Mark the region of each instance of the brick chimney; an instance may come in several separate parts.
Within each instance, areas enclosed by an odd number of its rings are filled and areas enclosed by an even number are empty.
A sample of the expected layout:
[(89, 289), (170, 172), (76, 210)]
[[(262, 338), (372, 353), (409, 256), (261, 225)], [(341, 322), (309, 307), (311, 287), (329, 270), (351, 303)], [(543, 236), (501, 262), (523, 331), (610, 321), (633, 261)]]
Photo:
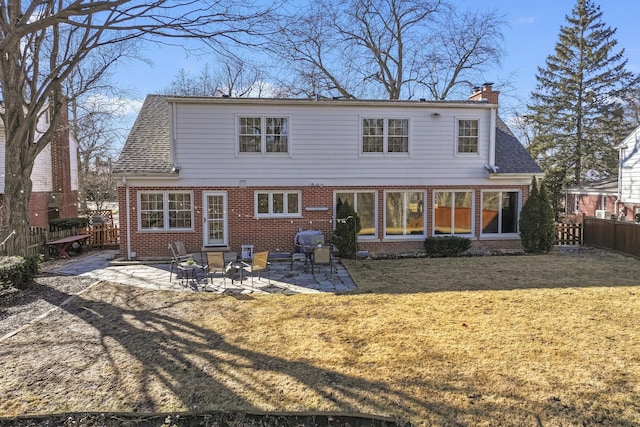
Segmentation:
[(498, 104), (499, 91), (493, 91), (492, 88), (493, 83), (484, 83), (482, 87), (475, 87), (473, 92), (469, 98), (469, 101), (484, 101), (490, 104)]

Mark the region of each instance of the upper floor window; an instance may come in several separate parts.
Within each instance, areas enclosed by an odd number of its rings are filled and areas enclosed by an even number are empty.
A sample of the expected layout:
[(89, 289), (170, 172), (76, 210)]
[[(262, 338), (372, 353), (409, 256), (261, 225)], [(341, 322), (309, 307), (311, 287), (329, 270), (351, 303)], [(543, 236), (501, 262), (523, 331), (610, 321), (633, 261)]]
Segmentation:
[(397, 118), (362, 118), (362, 153), (407, 153), (409, 140), (409, 120)]
[(512, 234), (518, 232), (519, 196), (519, 191), (484, 191), (482, 194), (482, 234)]
[(139, 196), (139, 226), (140, 230), (178, 230), (193, 229), (193, 223), (192, 194), (189, 192), (165, 192), (141, 192)]
[(459, 153), (478, 153), (478, 127), (479, 121), (476, 119), (458, 119), (458, 126), (457, 151)]
[(288, 118), (280, 117), (239, 117), (239, 128), (238, 132), (239, 142), (239, 152), (244, 153), (288, 153)]
[(271, 192), (267, 191), (260, 191), (255, 193), (255, 208), (256, 217), (269, 217), (300, 216), (301, 212), (300, 208), (301, 204), (301, 194), (299, 191), (279, 192), (275, 191)]

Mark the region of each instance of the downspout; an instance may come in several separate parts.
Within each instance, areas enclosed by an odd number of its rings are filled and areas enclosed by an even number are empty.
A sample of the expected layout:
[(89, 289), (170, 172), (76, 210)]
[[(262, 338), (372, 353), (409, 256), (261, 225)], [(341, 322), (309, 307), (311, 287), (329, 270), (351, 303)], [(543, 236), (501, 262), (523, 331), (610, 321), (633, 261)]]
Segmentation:
[(490, 136), (489, 153), (489, 165), (495, 166), (495, 144), (497, 120), (497, 108), (491, 108), (491, 120), (490, 131), (489, 138)]
[(618, 174), (617, 185), (618, 189), (618, 193), (616, 201), (614, 205), (615, 207), (615, 217), (619, 219), (619, 206), (621, 202), (622, 192), (622, 166), (624, 151), (624, 147), (619, 147), (619, 155)]
[(131, 239), (130, 234), (131, 236), (130, 229), (130, 189), (128, 185), (126, 180), (126, 176), (123, 176), (122, 181), (125, 188), (125, 195), (126, 217), (126, 232), (127, 236), (126, 249), (127, 252), (126, 257), (127, 261), (131, 260)]

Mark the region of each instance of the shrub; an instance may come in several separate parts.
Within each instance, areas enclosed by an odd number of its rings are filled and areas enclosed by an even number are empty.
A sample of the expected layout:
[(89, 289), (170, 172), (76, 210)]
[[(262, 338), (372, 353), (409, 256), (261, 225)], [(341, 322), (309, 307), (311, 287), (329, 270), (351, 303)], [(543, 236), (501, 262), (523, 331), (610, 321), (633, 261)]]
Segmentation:
[(530, 195), (522, 209), (519, 224), (521, 241), (526, 253), (548, 253), (554, 246), (556, 239), (554, 212), (542, 182), (538, 191), (537, 179), (534, 177), (532, 181)]
[(56, 219), (49, 221), (50, 230), (57, 230), (76, 229), (83, 228), (88, 226), (88, 218), (84, 217), (75, 217), (73, 218), (68, 218)]
[(40, 260), (38, 256), (30, 256), (25, 258), (18, 256), (10, 256), (8, 257), (0, 257), (0, 288), (2, 289), (12, 287), (23, 289), (28, 287), (33, 281), (34, 277), (40, 272)]
[(357, 249), (357, 234), (361, 229), (359, 217), (355, 211), (348, 202), (341, 202), (339, 198), (337, 206), (336, 227), (334, 234), (334, 243), (338, 251), (341, 258), (352, 259), (356, 257)]
[(425, 240), (424, 245), (427, 255), (431, 257), (459, 257), (469, 250), (471, 246), (471, 239), (454, 236), (443, 236), (441, 237), (430, 237)]

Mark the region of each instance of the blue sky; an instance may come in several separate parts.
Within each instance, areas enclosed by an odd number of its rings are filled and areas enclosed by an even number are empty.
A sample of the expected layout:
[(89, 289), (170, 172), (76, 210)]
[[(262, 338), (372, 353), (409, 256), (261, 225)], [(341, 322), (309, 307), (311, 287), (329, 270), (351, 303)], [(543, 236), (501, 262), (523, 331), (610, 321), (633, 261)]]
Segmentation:
[[(515, 97), (526, 100), (530, 92), (535, 89), (535, 76), (538, 66), (544, 66), (546, 57), (551, 54), (557, 41), (560, 26), (566, 25), (565, 15), (569, 15), (575, 4), (575, 0), (454, 0), (458, 5), (481, 10), (496, 9), (505, 16), (509, 26), (504, 29), (504, 48), (506, 52), (501, 71), (490, 81), (497, 82), (509, 76), (515, 89), (510, 102), (515, 102)], [(129, 89), (129, 96), (141, 102), (148, 93), (156, 93), (169, 84), (182, 68), (196, 74), (201, 70), (206, 61), (187, 57), (180, 47), (160, 47), (154, 46), (144, 53), (154, 63), (150, 65), (141, 62), (129, 64), (121, 69), (116, 76), (120, 87)], [(638, 27), (637, 19), (640, 15), (640, 0), (601, 0), (596, 2), (600, 5), (604, 22), (611, 27), (617, 29), (618, 48), (624, 48), (629, 70), (640, 74), (640, 31)]]

